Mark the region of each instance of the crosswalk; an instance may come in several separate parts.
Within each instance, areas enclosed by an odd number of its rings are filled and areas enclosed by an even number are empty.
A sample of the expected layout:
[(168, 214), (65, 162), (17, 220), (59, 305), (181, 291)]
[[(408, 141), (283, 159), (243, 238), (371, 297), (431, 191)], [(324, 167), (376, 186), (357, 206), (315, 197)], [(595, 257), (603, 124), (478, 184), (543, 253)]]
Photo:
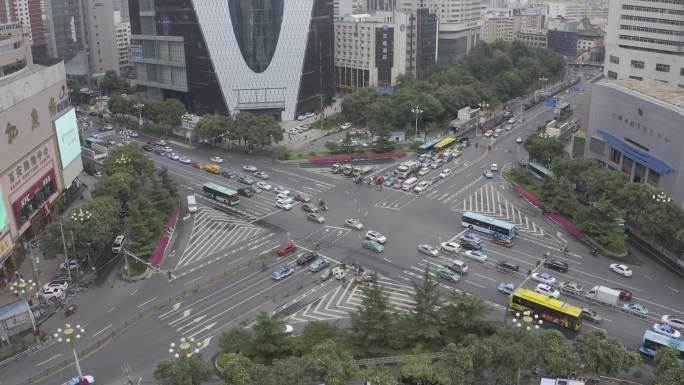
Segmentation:
[[(328, 292), (321, 297), (311, 302), (303, 308), (292, 314), (287, 317), (287, 322), (307, 322), (315, 320), (331, 320), (349, 318), (349, 315), (362, 305), (363, 297), (363, 293), (362, 284), (357, 283), (352, 279), (346, 282), (335, 283), (336, 288)], [(384, 276), (378, 275), (378, 282), (389, 299), (390, 306), (396, 312), (401, 313), (409, 311), (415, 303), (412, 299), (414, 292), (413, 287)]]
[(248, 223), (210, 207), (204, 206), (199, 206), (198, 210), (195, 214), (190, 237), (186, 246), (179, 260), (176, 265), (176, 269), (180, 269), (186, 266), (210, 257), (215, 254), (251, 239), (264, 232), (263, 228)]

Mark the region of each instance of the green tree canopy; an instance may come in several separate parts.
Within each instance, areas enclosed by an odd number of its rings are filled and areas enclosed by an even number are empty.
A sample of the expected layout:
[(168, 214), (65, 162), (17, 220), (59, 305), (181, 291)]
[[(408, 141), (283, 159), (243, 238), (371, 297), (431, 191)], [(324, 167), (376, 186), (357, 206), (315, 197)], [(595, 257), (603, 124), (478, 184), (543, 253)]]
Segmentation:
[(334, 341), (338, 339), (340, 332), (339, 328), (333, 324), (325, 321), (314, 321), (307, 323), (300, 335), (296, 337), (296, 342), (297, 350), (302, 354), (306, 354), (310, 353), (313, 347), (320, 342), (330, 339)]
[(375, 272), (370, 283), (362, 288), (363, 295), (361, 305), (350, 316), (351, 325), (350, 326), (352, 339), (358, 346), (363, 348), (372, 353), (378, 353), (383, 351), (388, 344), (394, 320), (394, 316), (390, 310), (389, 299), (378, 282), (378, 278)]
[(336, 343), (331, 340), (327, 340), (313, 347), (310, 362), (313, 369), (321, 380), (327, 385), (346, 385), (347, 381), (357, 372), (357, 368), (353, 363), (352, 356)]
[(470, 384), (474, 379), (474, 370), (472, 356), (472, 352), (466, 347), (458, 346), (450, 342), (443, 350), (443, 354), (438, 361), (435, 369), (437, 378), (439, 379), (439, 383), (443, 385), (457, 385)]
[(443, 329), (442, 321), (439, 310), (440, 304), (440, 297), (437, 285), (432, 279), (432, 275), (428, 269), (426, 269), (423, 276), (423, 282), (419, 285), (414, 285), (414, 293), (410, 296), (414, 302), (414, 306), (407, 312), (402, 321), (404, 333), (413, 343), (417, 343), (426, 344), (434, 342), (442, 337)]
[(241, 353), (249, 358), (252, 354), (253, 338), (252, 333), (248, 330), (241, 328), (232, 328), (227, 331), (223, 332), (219, 338), (218, 345), (223, 353)]
[(580, 360), (584, 366), (593, 372), (599, 374), (604, 374), (610, 376), (614, 376), (637, 365), (641, 361), (640, 357), (637, 353), (627, 349), (618, 339), (608, 336), (604, 331), (594, 331), (581, 335), (575, 339), (574, 346)]
[(679, 350), (675, 347), (664, 347), (657, 350), (655, 358), (655, 367), (653, 373), (656, 381), (655, 382), (662, 385), (677, 384), (684, 384), (684, 368), (679, 363)]
[(158, 380), (161, 385), (199, 385), (210, 378), (212, 374), (211, 366), (203, 360), (201, 354), (194, 354), (189, 357), (183, 357), (173, 360), (167, 360), (158, 362), (154, 370), (154, 378)]
[(261, 363), (269, 364), (275, 359), (284, 357), (292, 353), (293, 347), (293, 340), (284, 332), (285, 322), (276, 315), (270, 315), (266, 313), (261, 313), (257, 318), (253, 327), (254, 333), (252, 341), (252, 352), (254, 360)]

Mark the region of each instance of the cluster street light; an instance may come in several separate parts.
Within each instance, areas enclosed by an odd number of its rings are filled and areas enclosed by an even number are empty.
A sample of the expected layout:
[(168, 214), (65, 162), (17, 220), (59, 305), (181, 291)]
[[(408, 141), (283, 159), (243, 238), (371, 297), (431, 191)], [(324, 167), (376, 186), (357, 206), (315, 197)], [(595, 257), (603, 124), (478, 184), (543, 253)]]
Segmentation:
[(543, 323), (543, 321), (539, 318), (538, 314), (533, 314), (529, 311), (522, 312), (524, 313), (517, 312), (516, 317), (512, 319), (515, 326), (520, 330), (525, 330), (529, 332), (533, 329), (538, 330)]
[(86, 222), (91, 219), (92, 215), (93, 214), (89, 211), (79, 207), (78, 209), (73, 212), (72, 212), (71, 216), (70, 216), (72, 220), (82, 223)]
[(193, 337), (187, 338), (182, 337), (178, 344), (172, 342), (170, 345), (169, 352), (173, 358), (179, 359), (180, 358), (190, 358), (194, 354), (199, 353), (199, 348), (203, 344), (200, 342), (196, 342)]
[(38, 339), (38, 343), (40, 344), (40, 334), (39, 330), (36, 325), (34, 320), (32, 308), (33, 302), (33, 298), (38, 296), (37, 288), (37, 284), (32, 280), (25, 280), (21, 277), (18, 282), (16, 281), (11, 284), (11, 291), (17, 296), (22, 298), (27, 301), (29, 310), (29, 318), (31, 322), (33, 333)]
[(80, 379), (85, 379), (79, 362), (75, 344), (77, 340), (81, 338), (81, 334), (85, 332), (84, 328), (79, 325), (75, 325), (75, 327), (70, 324), (66, 324), (64, 329), (58, 328), (56, 333), (54, 333), (54, 338), (61, 342), (65, 342), (70, 345), (73, 353), (78, 374)]
[(417, 141), (418, 127), (418, 118), (420, 114), (424, 113), (424, 110), (417, 106), (413, 108), (412, 107), (411, 112), (415, 114), (415, 127), (414, 142)]
[(672, 200), (667, 194), (662, 191), (660, 191), (657, 193), (652, 195), (652, 199), (654, 202), (661, 203), (670, 203)]
[(142, 118), (141, 113), (143, 108), (145, 107), (144, 103), (140, 102), (137, 103), (133, 105), (133, 109), (134, 108), (138, 110), (139, 115), (139, 119), (138, 121), (140, 130), (142, 127)]
[[(480, 120), (480, 131), (484, 131), (484, 126), (487, 121), (487, 119), (485, 115), (486, 110), (490, 107), (490, 104), (483, 100), (483, 101), (478, 104), (478, 105), (482, 110), (482, 116)], [(477, 135), (477, 130), (476, 132), (476, 137)]]
[(132, 159), (128, 156), (124, 154), (122, 154), (119, 158), (115, 159), (115, 163), (118, 165), (125, 166), (131, 163), (132, 161)]

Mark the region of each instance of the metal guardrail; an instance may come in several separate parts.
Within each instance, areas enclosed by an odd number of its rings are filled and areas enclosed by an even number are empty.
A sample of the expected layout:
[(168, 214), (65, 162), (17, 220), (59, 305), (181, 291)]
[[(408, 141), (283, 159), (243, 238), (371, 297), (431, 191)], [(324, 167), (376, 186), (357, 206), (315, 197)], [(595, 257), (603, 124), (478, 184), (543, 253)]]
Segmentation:
[(428, 353), (417, 355), (409, 355), (395, 356), (374, 358), (353, 360), (353, 363), (360, 366), (366, 366), (382, 364), (395, 364), (399, 362), (403, 359), (419, 356), (426, 356), (432, 360), (440, 358), (443, 354), (443, 352), (436, 352), (432, 353)]

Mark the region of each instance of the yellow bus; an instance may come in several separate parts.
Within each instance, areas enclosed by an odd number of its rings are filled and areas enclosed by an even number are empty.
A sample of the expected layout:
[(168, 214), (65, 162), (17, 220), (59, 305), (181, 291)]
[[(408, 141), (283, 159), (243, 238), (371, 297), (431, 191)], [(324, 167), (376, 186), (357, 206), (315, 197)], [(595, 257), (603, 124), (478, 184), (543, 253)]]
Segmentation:
[(456, 138), (450, 136), (443, 139), (433, 147), (435, 152), (440, 152), (452, 146), (456, 143)]
[(527, 289), (522, 288), (518, 288), (509, 296), (509, 308), (521, 312), (528, 311), (539, 316), (541, 320), (559, 325), (571, 330), (578, 331), (581, 326), (581, 308), (572, 305), (567, 303)]

